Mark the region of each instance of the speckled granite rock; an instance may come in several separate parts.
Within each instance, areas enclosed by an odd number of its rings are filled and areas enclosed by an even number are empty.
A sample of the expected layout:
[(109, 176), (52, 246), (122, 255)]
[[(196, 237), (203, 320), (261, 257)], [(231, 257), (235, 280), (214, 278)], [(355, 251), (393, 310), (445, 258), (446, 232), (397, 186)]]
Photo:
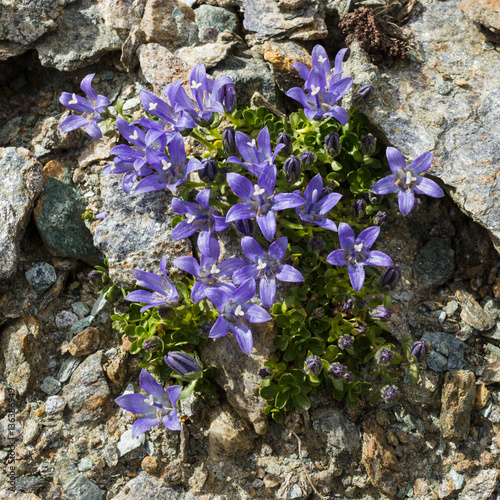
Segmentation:
[(324, 38), (329, 34), (318, 2), (310, 0), (305, 0), (297, 2), (279, 2), (264, 0), (243, 0), (244, 16), (243, 26), (246, 30), (256, 33), (257, 37), (263, 39), (273, 37), (297, 40), (316, 40)]
[(2, 0), (0, 22), (0, 60), (4, 60), (10, 57), (21, 54), (30, 48), (35, 41), (48, 31), (53, 30), (56, 26), (63, 11), (65, 0), (38, 0), (32, 1), (6, 0)]
[(500, 472), (497, 469), (481, 470), (473, 479), (467, 482), (462, 492), (458, 496), (458, 500), (486, 500), (491, 497), (497, 485)]
[(427, 150), (434, 154), (435, 160), (430, 173), (451, 188), (447, 191), (465, 213), (488, 229), (496, 246), (500, 251), (500, 191), (497, 165), (500, 159), (499, 137), (500, 133), (500, 88), (497, 77), (500, 70), (500, 54), (484, 41), (479, 29), (459, 8), (459, 0), (451, 0), (446, 2), (423, 0), (421, 13), (414, 13), (406, 26), (419, 44), (419, 53), (411, 52), (411, 62), (387, 68), (374, 66), (356, 42), (351, 45), (351, 56), (344, 66), (346, 75), (353, 75), (356, 84), (373, 83), (376, 89), (375, 97), (362, 109), (380, 129), (380, 135), (387, 137), (387, 142), (396, 147), (411, 161)]
[(469, 433), (470, 417), (475, 400), (476, 393), (474, 372), (462, 370), (460, 371), (446, 373), (442, 394), (442, 402), (440, 422), (443, 437), (447, 440), (452, 440), (461, 441), (467, 438)]
[(473, 21), (482, 25), (492, 32), (497, 38), (500, 37), (500, 3), (496, 0), (462, 0), (460, 7)]
[(26, 148), (0, 148), (0, 177), (2, 181), (0, 193), (0, 254), (2, 258), (0, 262), (0, 279), (8, 279), (15, 273), (17, 264), (20, 240), (30, 216), (36, 199), (42, 190), (42, 166)]
[(60, 23), (52, 32), (46, 34), (36, 42), (35, 47), (38, 53), (40, 61), (43, 66), (54, 67), (62, 71), (70, 71), (87, 65), (98, 60), (103, 55), (108, 52), (120, 49), (123, 41), (117, 31), (106, 26), (95, 1), (91, 0), (79, 0), (65, 7)]
[(452, 277), (455, 265), (453, 249), (451, 247), (451, 239), (446, 237), (441, 238), (431, 238), (417, 254), (413, 267), (414, 278), (418, 281), (420, 288), (425, 289), (443, 284)]
[(71, 412), (71, 421), (72, 425), (77, 425), (95, 423), (101, 421), (106, 418), (106, 413), (109, 409), (111, 404), (111, 395), (102, 366), (103, 358), (103, 351), (99, 351), (84, 360), (73, 373), (69, 382), (63, 389), (62, 394), (67, 403), (67, 406)]
[(220, 39), (216, 40), (218, 41), (207, 43), (202, 45), (190, 47), (184, 47), (176, 51), (176, 55), (191, 68), (197, 64), (202, 63), (205, 65), (206, 69), (212, 68), (227, 58), (229, 53), (232, 48), (233, 44), (227, 43)]
[(240, 22), (236, 13), (227, 9), (219, 7), (207, 5), (202, 5), (194, 10), (195, 14), (196, 23), (198, 27), (199, 37), (201, 41), (212, 41), (212, 39), (217, 37), (218, 33), (228, 30), (234, 33), (238, 33), (240, 29)]
[[(172, 194), (158, 191), (135, 196), (128, 196), (123, 192), (121, 184), (121, 175), (101, 175), (101, 193), (104, 198), (104, 210), (108, 215), (94, 230), (94, 243), (105, 255), (109, 262), (110, 277), (117, 286), (131, 287), (135, 285), (134, 268), (158, 274), (161, 272), (159, 268), (159, 263), (162, 258), (167, 257), (167, 269), (171, 266), (174, 259), (179, 256), (191, 256), (191, 248), (189, 240), (173, 241), (171, 235), (171, 225), (172, 219), (176, 214), (171, 207)], [(173, 266), (172, 271), (178, 271)]]
[(145, 472), (141, 472), (137, 477), (129, 481), (122, 489), (118, 495), (112, 497), (112, 500), (135, 500), (141, 498), (156, 498), (164, 500), (175, 500), (179, 499), (179, 492), (167, 487), (158, 479), (150, 475)]
[(29, 391), (35, 379), (38, 359), (37, 346), (37, 342), (40, 342), (40, 326), (38, 322), (35, 318), (31, 317), (17, 322), (13, 325), (3, 331), (0, 340), (0, 351), (2, 355), (0, 362), (0, 371), (3, 371), (3, 375), (9, 386), (21, 396), (25, 396)]
[(130, 29), (140, 21), (146, 0), (133, 1), (131, 0), (97, 0), (97, 7), (107, 27), (119, 29)]

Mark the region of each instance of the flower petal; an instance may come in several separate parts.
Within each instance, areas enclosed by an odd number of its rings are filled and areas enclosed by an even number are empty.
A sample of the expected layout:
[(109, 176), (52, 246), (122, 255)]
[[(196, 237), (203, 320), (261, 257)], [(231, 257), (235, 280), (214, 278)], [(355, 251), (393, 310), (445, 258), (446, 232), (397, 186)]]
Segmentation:
[(253, 265), (248, 265), (237, 270), (232, 276), (232, 280), (237, 286), (249, 279), (254, 279), (257, 277), (258, 271), (255, 264), (251, 264)]
[(193, 286), (192, 288), (191, 295), (191, 300), (195, 303), (196, 303), (202, 300), (206, 297), (206, 291), (207, 287), (200, 281), (196, 281)]
[(275, 214), (273, 211), (269, 211), (265, 216), (257, 216), (257, 223), (262, 232), (263, 236), (269, 241), (272, 241), (275, 235), (276, 231), (276, 223)]
[(398, 203), (401, 214), (405, 216), (409, 214), (412, 209), (414, 205), (414, 192), (411, 190), (400, 190), (398, 193)]
[(437, 183), (428, 178), (422, 177), (419, 183), (417, 183), (417, 187), (415, 188), (415, 192), (424, 194), (436, 198), (444, 197), (444, 193)]
[(242, 305), (251, 300), (255, 296), (256, 288), (256, 284), (254, 279), (248, 279), (239, 286), (237, 290), (233, 294), (233, 302)]
[(163, 416), (162, 422), (164, 426), (170, 430), (175, 431), (180, 431), (181, 427), (178, 415), (176, 410), (175, 409), (168, 413), (169, 414), (164, 417)]
[(219, 317), (216, 322), (211, 329), (209, 334), (209, 338), (219, 338), (227, 335), (229, 330), (228, 323), (222, 316), (219, 316)]
[(288, 244), (288, 240), (286, 237), (282, 237), (274, 241), (269, 247), (268, 252), (270, 258), (278, 262), (284, 259)]
[(92, 80), (95, 75), (95, 72), (94, 74), (90, 74), (83, 78), (81, 82), (80, 87), (91, 100), (96, 100), (97, 98), (97, 94), (93, 89), (91, 85)]
[(173, 262), (174, 265), (180, 269), (198, 278), (200, 274), (200, 266), (195, 258), (186, 256), (187, 257), (182, 257), (176, 258)]
[(291, 208), (295, 208), (304, 205), (305, 201), (303, 197), (299, 194), (291, 193), (288, 194), (284, 193), (279, 193), (273, 196), (273, 202), (272, 211), (278, 211)]
[(386, 151), (386, 155), (388, 160), (391, 171), (396, 174), (402, 169), (407, 169), (406, 162), (403, 156), (396, 148), (392, 147), (388, 147)]
[(346, 110), (340, 106), (333, 106), (330, 110), (325, 113), (324, 116), (330, 116), (334, 118), (341, 124), (344, 126), (348, 123), (349, 116)]
[(287, 264), (283, 264), (280, 269), (279, 273), (276, 274), (276, 278), (281, 281), (292, 282), (300, 282), (304, 281), (303, 275), (296, 269), (290, 265)]
[(346, 250), (350, 250), (354, 247), (355, 235), (353, 230), (348, 224), (341, 222), (338, 226), (338, 231), (340, 244), (342, 249)]
[(397, 191), (397, 187), (395, 183), (396, 178), (394, 174), (385, 177), (376, 182), (372, 187), (371, 190), (374, 194), (383, 195), (393, 193)]
[(251, 203), (238, 203), (229, 209), (226, 215), (226, 222), (236, 221), (240, 219), (253, 219), (257, 213), (255, 209)]
[(137, 285), (141, 287), (147, 288), (159, 293), (164, 294), (165, 292), (164, 278), (156, 274), (147, 272), (141, 270), (135, 269), (134, 272), (137, 281)]
[[(315, 218), (312, 222), (317, 225), (326, 229), (337, 232), (337, 227), (335, 223), (331, 220), (325, 217), (315, 217)], [(307, 219), (302, 219), (305, 220)]]
[(343, 266), (347, 264), (346, 257), (346, 252), (345, 252), (341, 250), (334, 250), (334, 251), (330, 253), (327, 257), (327, 262), (333, 265), (339, 266)]
[(434, 158), (430, 152), (426, 152), (421, 155), (417, 157), (414, 161), (410, 163), (407, 168), (415, 174), (421, 174), (427, 171), (430, 167)]
[(249, 236), (246, 236), (241, 239), (241, 245), (246, 257), (253, 263), (257, 263), (259, 258), (260, 260), (265, 261), (267, 256), (265, 251), (255, 239)]
[(363, 247), (366, 249), (370, 249), (378, 237), (380, 233), (380, 226), (371, 226), (362, 231), (358, 236), (356, 240), (356, 244), (363, 243)]
[(299, 87), (293, 87), (285, 94), (289, 97), (299, 102), (303, 107), (308, 108), (309, 106), (308, 100), (309, 100), (303, 89)]
[(245, 354), (250, 355), (253, 348), (253, 340), (252, 333), (249, 327), (246, 323), (239, 323), (235, 322), (229, 324), (230, 329), (235, 336), (242, 350)]
[(325, 196), (316, 203), (315, 202), (314, 210), (317, 214), (323, 216), (327, 214), (338, 202), (342, 197), (342, 195), (337, 193), (332, 193)]
[(261, 323), (266, 322), (272, 319), (268, 312), (257, 304), (251, 304), (245, 311), (245, 318), (251, 323)]
[(80, 115), (70, 115), (63, 120), (60, 125), (62, 132), (66, 133), (75, 130), (79, 128), (86, 127), (88, 124), (88, 120)]
[(163, 388), (146, 369), (142, 369), (140, 374), (139, 381), (140, 385), (143, 390), (149, 394), (151, 394), (156, 398), (160, 398), (164, 397), (164, 392), (165, 392)]
[(254, 191), (254, 187), (251, 181), (239, 174), (233, 173), (232, 172), (227, 174), (227, 181), (233, 192), (241, 199), (246, 201), (250, 201), (250, 198)]
[(269, 131), (267, 125), (259, 132), (257, 141), (258, 145), (259, 160), (260, 162), (271, 158), (272, 154), (271, 146), (270, 137)]
[(376, 251), (369, 251), (365, 265), (382, 266), (390, 266), (394, 264), (390, 256), (382, 252)]
[(145, 401), (146, 397), (140, 394), (125, 394), (115, 399), (115, 401), (119, 406), (125, 410), (130, 412), (136, 415), (155, 415), (154, 409)]
[(223, 291), (219, 289), (206, 287), (206, 295), (209, 300), (216, 306), (219, 311), (222, 311), (223, 307), (227, 303), (229, 299), (228, 294)]
[(232, 276), (236, 271), (243, 267), (247, 265), (247, 263), (244, 259), (238, 258), (229, 258), (216, 265), (220, 271), (218, 275), (218, 279), (224, 279)]
[(365, 277), (365, 271), (363, 265), (352, 266), (354, 265), (348, 265), (347, 268), (351, 283), (352, 287), (357, 293), (361, 289), (364, 283)]
[(262, 306), (269, 309), (273, 305), (276, 293), (276, 280), (274, 276), (270, 277), (263, 276), (259, 282), (259, 292), (261, 300)]
[[(183, 387), (179, 385), (173, 385), (166, 388), (166, 395), (174, 408), (179, 398), (182, 391)], [(193, 360), (197, 366), (197, 362), (193, 359)]]
[(195, 233), (199, 230), (200, 224), (190, 223), (183, 221), (176, 226), (172, 231), (172, 239), (176, 241), (187, 238)]
[(152, 418), (143, 417), (135, 421), (132, 427), (132, 438), (134, 439), (147, 431), (151, 428), (159, 424), (158, 417)]

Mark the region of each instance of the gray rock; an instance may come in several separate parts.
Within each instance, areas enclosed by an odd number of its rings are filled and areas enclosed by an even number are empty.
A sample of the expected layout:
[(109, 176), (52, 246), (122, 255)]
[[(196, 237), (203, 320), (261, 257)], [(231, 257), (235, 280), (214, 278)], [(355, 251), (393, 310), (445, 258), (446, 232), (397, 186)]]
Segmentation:
[(75, 314), (79, 317), (77, 318), (82, 318), (88, 315), (90, 315), (89, 314), (91, 310), (89, 306), (83, 302), (76, 302), (71, 304), (71, 308), (74, 314)]
[(339, 410), (327, 407), (314, 410), (311, 414), (311, 419), (313, 424), (313, 428), (319, 433), (321, 441), (325, 444), (328, 454), (332, 457), (342, 460), (348, 460), (353, 458), (361, 447), (360, 433), (356, 425), (343, 413)]
[(211, 74), (215, 78), (221, 76), (228, 76), (234, 81), (237, 98), (239, 103), (249, 104), (251, 98), (255, 92), (260, 92), (270, 103), (275, 103), (276, 97), (276, 88), (274, 79), (271, 71), (263, 59), (253, 51), (248, 50), (239, 52), (237, 56), (230, 56), (218, 65), (216, 70)]
[(53, 31), (45, 34), (42, 38), (36, 41), (35, 45), (41, 64), (50, 67), (54, 67), (61, 71), (70, 71), (91, 64), (108, 52), (120, 49), (123, 41), (116, 30), (107, 27), (99, 11), (97, 4), (92, 0), (78, 0), (66, 7), (59, 23)]
[(461, 340), (457, 339), (454, 335), (442, 332), (426, 332), (422, 338), (432, 344), (432, 349), (429, 357), (427, 363), (428, 368), (436, 372), (460, 370), (466, 366), (466, 362), (464, 358), (465, 345)]
[(0, 447), (3, 448), (14, 445), (22, 435), (23, 429), (21, 423), (16, 419), (13, 423), (11, 415), (7, 415), (2, 419), (0, 421)]
[(30, 268), (25, 274), (26, 278), (30, 285), (35, 291), (40, 292), (44, 291), (51, 287), (57, 280), (57, 275), (55, 269), (52, 265), (45, 262), (39, 262)]
[(145, 434), (141, 434), (138, 438), (132, 438), (132, 429), (129, 429), (120, 436), (120, 440), (117, 445), (118, 452), (120, 457), (125, 455), (131, 451), (136, 449), (144, 445), (145, 441)]
[(29, 391), (34, 381), (37, 367), (40, 360), (40, 354), (38, 349), (40, 345), (40, 334), (38, 322), (33, 318), (29, 318), (18, 321), (2, 332), (0, 339), (0, 351), (3, 357), (0, 368), (3, 370), (4, 376), (9, 386), (21, 396), (25, 396)]
[(480, 304), (484, 306), (483, 307), (484, 312), (488, 313), (489, 314), (496, 320), (500, 320), (500, 300), (499, 298), (495, 298), (493, 299), (488, 300), (483, 304), (483, 302)]
[(70, 111), (64, 112), (64, 117), (56, 117), (50, 116), (44, 119), (40, 125), (36, 127), (34, 132), (35, 136), (31, 142), (36, 157), (39, 158), (43, 157), (54, 151), (57, 151), (63, 148), (71, 147), (71, 135), (62, 132), (60, 126), (61, 120), (69, 116)]
[(498, 482), (499, 471), (497, 469), (481, 470), (472, 480), (468, 481), (463, 490), (458, 496), (458, 500), (486, 500), (492, 496)]
[(316, 40), (324, 38), (329, 34), (324, 19), (324, 15), (320, 9), (317, 1), (309, 0), (298, 3), (298, 8), (288, 8), (294, 3), (287, 2), (281, 7), (278, 2), (263, 0), (244, 0), (244, 16), (243, 25), (245, 29), (251, 32), (255, 32), (258, 38), (263, 39), (273, 37), (297, 40)]
[(491, 314), (483, 309), (471, 294), (461, 291), (457, 291), (457, 296), (462, 305), (462, 310), (460, 314), (461, 319), (465, 322), (465, 324), (480, 332), (484, 332), (492, 329), (496, 325), (495, 317)]
[(179, 500), (179, 492), (170, 488), (164, 486), (160, 480), (150, 475), (143, 471), (135, 478), (128, 482), (118, 494), (111, 499), (114, 500), (136, 500), (140, 498), (156, 498), (164, 500)]
[(168, 267), (172, 266), (172, 270), (177, 271), (171, 264), (175, 257), (191, 255), (191, 248), (189, 240), (173, 241), (171, 235), (171, 226), (172, 218), (176, 215), (171, 206), (172, 194), (157, 191), (135, 196), (128, 196), (122, 191), (121, 182), (121, 176), (113, 175), (101, 175), (101, 191), (104, 197), (104, 210), (109, 214), (96, 228), (94, 234), (94, 243), (106, 256), (109, 262), (110, 277), (116, 285), (127, 287), (134, 286), (136, 282), (133, 272), (134, 268), (158, 274), (160, 273), (159, 263), (162, 258), (167, 257)]
[(93, 465), (93, 463), (91, 459), (87, 457), (83, 458), (82, 458), (78, 464), (78, 470), (81, 472), (85, 472), (91, 469)]
[(105, 492), (98, 487), (95, 483), (83, 475), (78, 473), (63, 489), (65, 498), (69, 500), (101, 500)]
[(56, 0), (49, 0), (24, 2), (17, 0), (2, 0), (2, 15), (0, 18), (0, 33), (2, 33), (0, 44), (0, 60), (4, 60), (10, 57), (21, 54), (30, 48), (35, 41), (45, 33), (55, 28), (63, 11), (64, 1)]
[(41, 425), (38, 421), (34, 419), (29, 419), (26, 423), (23, 430), (23, 434), (22, 439), (24, 445), (28, 445), (34, 443), (37, 439), (42, 429)]
[[(354, 76), (355, 84), (373, 83), (376, 89), (375, 97), (363, 109), (371, 121), (379, 126), (381, 135), (386, 137), (388, 143), (398, 148), (411, 161), (427, 150), (435, 155), (434, 165), (430, 173), (451, 188), (448, 193), (465, 213), (488, 229), (495, 245), (500, 249), (500, 217), (498, 209), (500, 198), (496, 165), (500, 159), (498, 140), (500, 133), (499, 109), (500, 91), (497, 77), (500, 67), (500, 54), (485, 42), (479, 29), (459, 8), (459, 0), (445, 2), (424, 0), (422, 13), (412, 17), (405, 26), (417, 42), (418, 52), (411, 52), (411, 62), (380, 70), (370, 62), (357, 43), (351, 44), (351, 55), (345, 67), (345, 76)], [(441, 89), (443, 80), (449, 87), (444, 93)]]
[(19, 244), (26, 225), (32, 212), (35, 200), (42, 191), (42, 166), (31, 154), (26, 148), (0, 148), (0, 177), (2, 181), (2, 188), (0, 192), (0, 253), (2, 257), (0, 265), (0, 279), (8, 279), (15, 273), (17, 264), (19, 249)]
[(70, 357), (63, 361), (59, 370), (57, 378), (62, 383), (67, 381), (78, 366), (82, 360), (76, 358)]
[(63, 389), (62, 397), (64, 397), (71, 412), (71, 423), (74, 425), (93, 423), (98, 423), (106, 418), (106, 413), (109, 409), (111, 404), (111, 395), (104, 372), (102, 368), (102, 359), (103, 355), (102, 351), (98, 351), (84, 360), (73, 373), (69, 382)]
[(416, 257), (413, 267), (413, 273), (421, 288), (425, 290), (429, 287), (439, 286), (443, 284), (452, 277), (455, 265), (454, 260), (454, 253), (451, 247), (451, 240), (448, 238), (432, 238), (425, 244)]
[(39, 489), (41, 489), (46, 483), (45, 479), (37, 476), (23, 476), (16, 478), (15, 483), (16, 491), (20, 491), (28, 493), (37, 493)]
[(197, 64), (204, 63), (207, 70), (216, 66), (227, 58), (233, 44), (224, 42), (219, 40), (212, 43), (208, 43), (198, 46), (188, 47), (184, 47), (176, 51), (176, 56), (180, 58), (185, 63), (190, 67), (192, 67)]
[(102, 456), (108, 466), (109, 467), (113, 467), (117, 465), (120, 457), (119, 453), (117, 449), (114, 445), (107, 445), (104, 449), (102, 453)]
[(98, 9), (107, 27), (118, 29), (129, 29), (140, 22), (142, 12), (141, 11), (144, 1), (134, 2), (130, 0), (122, 1), (118, 0), (98, 0)]
[(71, 328), (78, 320), (78, 316), (72, 312), (64, 310), (57, 314), (55, 319), (56, 325), (59, 329), (65, 331)]
[(216, 35), (226, 30), (227, 30), (236, 34), (240, 31), (240, 23), (237, 14), (227, 9), (219, 7), (207, 5), (202, 5), (195, 10), (195, 17), (198, 28), (199, 38), (203, 41), (210, 41), (213, 37), (212, 33)]
[(63, 397), (55, 395), (54, 396), (50, 396), (47, 400), (45, 404), (45, 413), (48, 415), (53, 415), (63, 411), (66, 405), (66, 402)]
[(44, 379), (40, 387), (40, 389), (44, 392), (49, 395), (53, 395), (57, 394), (60, 390), (61, 388), (61, 384), (59, 380), (53, 377), (48, 376)]

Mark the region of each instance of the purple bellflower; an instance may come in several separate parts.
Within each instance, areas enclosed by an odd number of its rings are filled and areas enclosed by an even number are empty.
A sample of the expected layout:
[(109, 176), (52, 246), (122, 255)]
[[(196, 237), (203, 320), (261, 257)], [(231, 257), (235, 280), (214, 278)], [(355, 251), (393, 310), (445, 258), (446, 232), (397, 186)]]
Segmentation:
[(269, 131), (267, 125), (258, 133), (257, 141), (249, 138), (246, 134), (239, 132), (235, 132), (235, 142), (244, 162), (235, 156), (230, 156), (227, 160), (228, 163), (236, 163), (241, 165), (246, 168), (249, 172), (258, 177), (273, 164), (279, 151), (286, 147), (284, 143), (277, 144), (273, 153), (272, 151)]
[(182, 376), (188, 378), (193, 379), (197, 378), (196, 375), (201, 371), (201, 367), (197, 361), (197, 360), (185, 353), (180, 351), (172, 351), (167, 353), (167, 354), (164, 358), (167, 365)]
[(383, 266), (388, 266), (393, 264), (392, 259), (384, 253), (377, 251), (370, 250), (380, 232), (380, 227), (374, 226), (368, 228), (362, 231), (355, 240), (355, 233), (347, 223), (340, 223), (338, 227), (338, 231), (341, 249), (334, 251), (328, 255), (327, 262), (333, 265), (342, 266), (346, 265), (352, 287), (357, 292), (362, 288), (365, 278), (364, 265)]
[(138, 286), (150, 289), (153, 292), (148, 292), (144, 290), (134, 290), (124, 298), (129, 301), (143, 303), (147, 304), (140, 309), (140, 313), (152, 307), (161, 306), (170, 303), (174, 303), (179, 300), (179, 296), (177, 290), (167, 277), (166, 266), (166, 257), (160, 261), (160, 266), (163, 276), (158, 275), (136, 269), (134, 271)]
[(221, 314), (212, 328), (209, 335), (210, 338), (219, 338), (228, 334), (229, 328), (235, 336), (243, 352), (249, 355), (253, 347), (253, 337), (248, 323), (261, 323), (269, 321), (271, 317), (263, 308), (255, 304), (246, 304), (254, 297), (256, 290), (256, 285), (254, 280), (251, 278), (241, 284), (238, 288), (229, 293), (221, 289), (206, 289), (207, 296), (217, 308)]
[(396, 192), (398, 193), (398, 201), (400, 213), (405, 216), (409, 214), (415, 203), (414, 193), (427, 195), (436, 198), (443, 197), (444, 193), (437, 183), (420, 175), (429, 169), (433, 160), (433, 155), (428, 152), (424, 153), (418, 157), (411, 163), (408, 166), (403, 156), (396, 148), (388, 147), (386, 154), (392, 174), (379, 180), (372, 188), (372, 192), (378, 195), (383, 195)]
[(194, 257), (180, 257), (174, 260), (174, 264), (180, 269), (194, 276), (197, 280), (193, 286), (190, 299), (194, 302), (199, 302), (207, 296), (207, 290), (220, 288), (230, 293), (235, 289), (234, 285), (224, 280), (231, 277), (236, 270), (246, 265), (245, 260), (240, 258), (229, 258), (217, 264), (220, 254), (220, 248), (216, 238), (210, 238), (209, 243), (209, 253), (202, 253), (199, 264)]
[(221, 231), (226, 230), (230, 223), (225, 221), (225, 217), (216, 215), (216, 210), (209, 205), (210, 189), (205, 189), (198, 193), (196, 197), (196, 203), (184, 201), (178, 198), (174, 198), (172, 202), (172, 208), (178, 213), (186, 216), (186, 219), (175, 227), (172, 232), (172, 239), (177, 240), (187, 238), (198, 231), (202, 232), (206, 232), (208, 237), (215, 231)]
[(179, 86), (174, 98), (176, 104), (190, 114), (195, 121), (203, 126), (209, 126), (213, 120), (213, 113), (215, 112), (223, 114), (226, 111), (230, 111), (234, 108), (235, 100), (234, 84), (230, 78), (225, 76), (219, 77), (215, 81), (207, 76), (205, 66), (201, 63), (194, 66), (190, 75), (190, 87), (191, 93), (194, 99), (190, 98), (183, 87)]
[(337, 225), (332, 221), (324, 216), (339, 202), (342, 195), (335, 193), (331, 193), (321, 198), (323, 187), (323, 182), (321, 174), (317, 174), (309, 183), (303, 194), (304, 204), (296, 209), (296, 214), (302, 221), (315, 224), (326, 229), (337, 231)]
[(81, 82), (80, 86), (87, 96), (86, 98), (65, 92), (62, 93), (59, 99), (60, 103), (71, 110), (82, 114), (81, 116), (77, 115), (68, 116), (60, 125), (61, 130), (65, 133), (84, 127), (86, 132), (92, 137), (98, 139), (103, 136), (96, 122), (102, 121), (101, 115), (110, 104), (109, 98), (96, 94), (91, 85), (92, 80), (95, 74), (88, 74)]
[(250, 180), (236, 173), (227, 173), (227, 179), (228, 183), (235, 194), (242, 199), (245, 203), (239, 203), (230, 208), (226, 216), (226, 221), (230, 222), (242, 219), (251, 219), (255, 218), (264, 236), (268, 241), (272, 241), (275, 235), (276, 229), (276, 223), (275, 212), (290, 208), (295, 208), (304, 204), (304, 199), (298, 194), (288, 194), (282, 193), (274, 194), (277, 172), (276, 167), (272, 165), (259, 176), (257, 184), (253, 184)]
[(170, 386), (165, 389), (159, 384), (147, 370), (142, 369), (139, 380), (141, 388), (149, 395), (147, 396), (139, 394), (125, 394), (117, 398), (115, 401), (119, 406), (128, 411), (137, 415), (145, 415), (135, 421), (132, 428), (132, 438), (136, 438), (151, 428), (161, 423), (170, 430), (177, 431), (181, 430), (181, 427), (175, 406), (180, 396), (183, 387), (179, 385)]
[(351, 87), (353, 82), (353, 78), (342, 78), (342, 70), (341, 68), (343, 57), (347, 49), (342, 49), (337, 55), (335, 61), (335, 66), (332, 72), (327, 54), (324, 48), (318, 45), (314, 47), (312, 55), (312, 70), (310, 70), (302, 63), (295, 63), (294, 66), (305, 80), (305, 87), (308, 91), (307, 95), (301, 87), (295, 87), (289, 90), (286, 95), (301, 103), (304, 108), (304, 113), (309, 120), (319, 120), (331, 116), (344, 125), (348, 122), (348, 115), (346, 110), (336, 104), (348, 91)]
[(192, 158), (187, 162), (183, 138), (179, 133), (176, 133), (170, 141), (168, 148), (168, 155), (159, 151), (147, 150), (146, 154), (150, 165), (157, 173), (144, 178), (138, 182), (134, 190), (134, 194), (138, 194), (158, 190), (163, 190), (165, 187), (173, 193), (179, 185), (187, 180), (188, 175), (192, 172), (203, 168), (201, 163), (197, 158)]
[(290, 282), (300, 282), (304, 281), (303, 275), (297, 270), (290, 265), (282, 263), (287, 249), (288, 241), (286, 237), (282, 237), (273, 242), (269, 247), (267, 253), (254, 238), (247, 236), (242, 238), (241, 242), (242, 248), (246, 256), (253, 264), (243, 267), (235, 272), (232, 278), (235, 284), (239, 285), (251, 278), (255, 280), (259, 280), (259, 290), (262, 306), (268, 308), (273, 305), (276, 293), (276, 280)]

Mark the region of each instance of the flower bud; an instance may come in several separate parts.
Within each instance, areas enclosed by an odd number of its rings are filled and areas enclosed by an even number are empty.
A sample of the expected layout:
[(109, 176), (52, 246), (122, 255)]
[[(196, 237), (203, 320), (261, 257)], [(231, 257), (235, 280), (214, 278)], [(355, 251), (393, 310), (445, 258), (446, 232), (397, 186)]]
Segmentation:
[(352, 373), (348, 372), (346, 372), (343, 377), (344, 381), (347, 383), (349, 383), (353, 381), (354, 379), (354, 377)]
[(341, 149), (340, 139), (339, 135), (335, 132), (330, 132), (325, 138), (324, 146), (326, 152), (332, 159), (336, 157), (340, 153)]
[(352, 309), (356, 302), (355, 298), (349, 295), (346, 295), (343, 300), (342, 307), (343, 312), (348, 313), (350, 313)]
[(376, 320), (382, 321), (386, 321), (390, 318), (392, 313), (390, 308), (382, 306), (378, 306), (369, 310), (369, 312), (371, 319)]
[(362, 217), (365, 213), (366, 207), (366, 202), (362, 199), (356, 199), (352, 205), (350, 210), (351, 214), (353, 217), (358, 219)]
[(168, 366), (178, 373), (183, 376), (197, 372), (201, 371), (201, 367), (197, 361), (192, 357), (182, 352), (178, 351), (173, 351), (168, 353), (164, 358)]
[(292, 141), (293, 143), (292, 138), (287, 132), (283, 131), (278, 134), (277, 142), (277, 146), (279, 144), (283, 144), (286, 146), (280, 150), (279, 154), (283, 156), (288, 156), (292, 154), (293, 148)]
[(95, 283), (99, 281), (102, 281), (103, 277), (103, 276), (101, 272), (96, 270), (93, 270), (88, 273), (87, 277), (90, 282)]
[(226, 113), (230, 113), (234, 109), (236, 102), (236, 94), (235, 89), (233, 83), (224, 85), (220, 88), (217, 96), (217, 100), (222, 104)]
[(372, 218), (372, 222), (373, 224), (378, 226), (384, 223), (389, 218), (388, 213), (384, 211), (380, 211)]
[(314, 237), (308, 242), (308, 246), (309, 250), (315, 253), (320, 253), (325, 247), (325, 243), (323, 239), (318, 237)]
[(295, 182), (298, 180), (300, 173), (300, 159), (296, 156), (290, 156), (284, 161), (283, 169), (289, 182)]
[(258, 375), (263, 379), (268, 379), (272, 377), (274, 373), (274, 372), (271, 368), (267, 367), (263, 367), (258, 371)]
[[(378, 195), (370, 191), (368, 194), (368, 198), (370, 203), (374, 205), (378, 205), (382, 203), (382, 199), (383, 200), (385, 195)], [(415, 198), (416, 201), (419, 198)]]
[(144, 349), (151, 352), (156, 350), (157, 349), (161, 346), (161, 339), (155, 336), (152, 336), (143, 342), (142, 347)]
[(360, 149), (364, 156), (370, 156), (375, 152), (376, 146), (376, 140), (372, 135), (368, 134), (361, 137), (361, 144)]
[(352, 99), (353, 105), (358, 106), (367, 101), (371, 98), (374, 92), (374, 86), (370, 84), (366, 84), (359, 88), (359, 89), (354, 95)]
[(235, 132), (234, 128), (230, 127), (226, 127), (222, 134), (222, 139), (223, 147), (224, 151), (227, 156), (233, 156), (237, 154), (237, 150), (235, 140)]
[(354, 339), (351, 335), (345, 334), (338, 338), (337, 344), (340, 349), (347, 349), (352, 347)]
[(254, 224), (252, 220), (248, 219), (240, 219), (235, 222), (235, 226), (237, 230), (237, 231), (245, 236), (252, 236), (254, 227)]
[(201, 161), (203, 167), (200, 172), (200, 176), (202, 180), (207, 181), (213, 181), (218, 173), (218, 162), (212, 158), (206, 158)]
[(343, 377), (347, 371), (345, 366), (339, 363), (335, 363), (331, 364), (328, 370), (328, 375), (336, 379), (339, 379)]
[(383, 348), (378, 351), (376, 356), (378, 363), (382, 365), (386, 365), (390, 363), (393, 359), (394, 355), (393, 352), (385, 348)]
[(386, 269), (382, 278), (382, 282), (381, 283), (382, 287), (388, 287), (391, 291), (398, 284), (402, 277), (402, 272), (399, 266), (396, 264), (390, 266)]
[(300, 158), (301, 166), (302, 168), (306, 168), (310, 166), (314, 163), (315, 159), (315, 154), (310, 151), (306, 150), (301, 152)]
[(413, 343), (410, 349), (410, 353), (413, 358), (418, 362), (423, 361), (427, 357), (430, 352), (431, 348), (429, 343), (424, 340), (420, 340)]
[(381, 394), (385, 402), (388, 402), (394, 399), (399, 395), (399, 391), (398, 390), (395, 386), (391, 385), (385, 385), (381, 390)]
[(362, 334), (365, 333), (367, 328), (365, 323), (361, 322), (357, 322), (354, 327), (355, 327), (355, 329), (358, 334)]
[(323, 365), (321, 359), (317, 356), (311, 356), (305, 360), (304, 366), (304, 370), (306, 374), (315, 376), (319, 374), (322, 370), (323, 369)]

